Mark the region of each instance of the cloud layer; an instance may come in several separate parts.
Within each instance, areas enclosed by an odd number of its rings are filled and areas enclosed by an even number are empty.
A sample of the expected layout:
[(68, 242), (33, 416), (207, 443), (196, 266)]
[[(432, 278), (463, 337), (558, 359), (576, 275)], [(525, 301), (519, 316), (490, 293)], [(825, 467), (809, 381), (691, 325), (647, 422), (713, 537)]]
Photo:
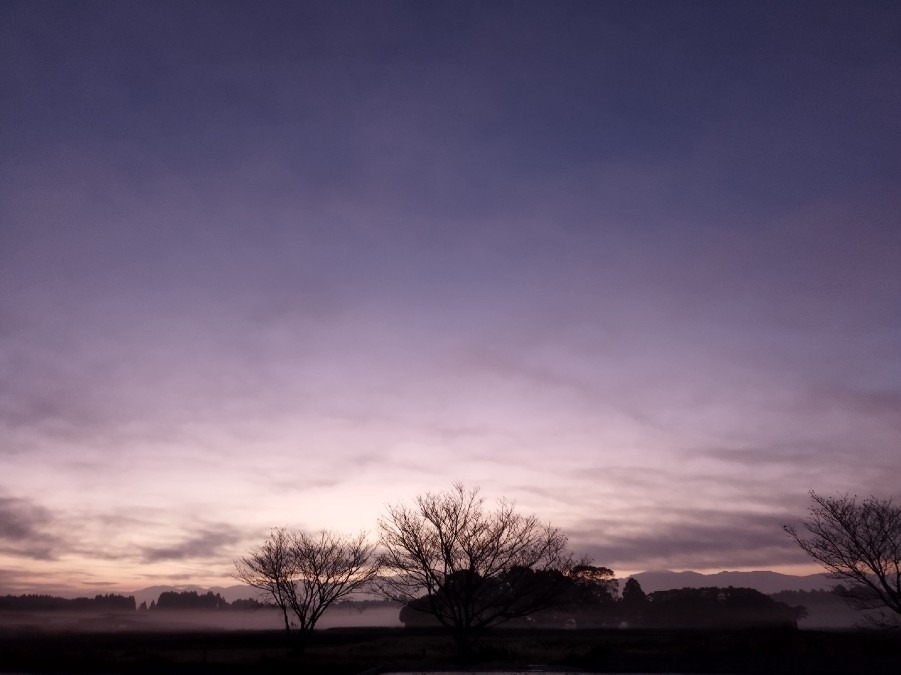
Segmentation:
[(882, 3), (787, 7), (782, 3), (465, 3), (422, 8), (418, 3), (79, 3), (9, 2), (0, 16), (0, 350), (0, 574), (18, 589), (172, 578), (223, 581), (234, 559), (275, 526), (372, 530), (383, 506), (464, 479), (564, 527), (575, 546), (616, 569), (794, 567), (803, 562), (779, 527), (804, 513), (807, 490), (896, 493), (901, 403), (901, 228), (900, 56), (895, 35), (901, 13)]

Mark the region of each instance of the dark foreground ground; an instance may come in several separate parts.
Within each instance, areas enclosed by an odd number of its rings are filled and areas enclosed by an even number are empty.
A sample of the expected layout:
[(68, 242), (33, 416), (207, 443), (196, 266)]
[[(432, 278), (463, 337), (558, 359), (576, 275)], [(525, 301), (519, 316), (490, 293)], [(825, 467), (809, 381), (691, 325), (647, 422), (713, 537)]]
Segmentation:
[[(0, 631), (0, 672), (35, 673), (304, 673), (347, 674), (426, 670), (464, 670), (454, 659), (450, 641), (444, 634), (430, 629), (364, 628), (337, 628), (318, 632), (303, 655), (286, 643), (284, 634), (276, 631), (166, 632), (63, 632), (7, 629)], [(693, 631), (687, 630), (571, 630), (501, 629), (483, 639), (466, 668), (474, 671), (527, 669), (539, 664), (551, 670), (650, 673), (901, 673), (901, 636), (897, 633), (800, 631), (792, 630)]]

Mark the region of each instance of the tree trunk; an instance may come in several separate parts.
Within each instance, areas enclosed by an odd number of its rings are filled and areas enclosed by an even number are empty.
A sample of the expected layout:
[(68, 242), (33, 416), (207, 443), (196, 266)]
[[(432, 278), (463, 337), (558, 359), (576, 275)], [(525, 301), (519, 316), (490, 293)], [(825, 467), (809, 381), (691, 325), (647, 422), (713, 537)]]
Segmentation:
[(290, 624), (287, 610), (286, 608), (282, 608), (284, 623), (285, 628), (286, 632), (286, 635), (290, 636)]

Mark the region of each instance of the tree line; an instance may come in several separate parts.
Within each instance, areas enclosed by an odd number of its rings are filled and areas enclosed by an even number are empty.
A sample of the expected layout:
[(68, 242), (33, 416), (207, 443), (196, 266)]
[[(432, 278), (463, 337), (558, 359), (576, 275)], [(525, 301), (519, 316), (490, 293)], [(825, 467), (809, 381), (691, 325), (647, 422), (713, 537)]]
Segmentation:
[[(804, 606), (794, 606), (750, 588), (718, 587), (672, 589), (645, 594), (637, 580), (632, 578), (627, 579), (621, 595), (616, 594), (616, 582), (612, 581), (589, 590), (571, 577), (560, 589), (561, 593), (554, 605), (509, 622), (511, 626), (552, 628), (710, 628), (763, 626), (776, 627), (793, 627), (808, 614)], [(428, 611), (423, 598), (401, 608), (400, 619), (406, 627), (441, 625)]]
[(113, 594), (98, 594), (94, 598), (82, 597), (70, 599), (48, 595), (34, 594), (16, 596), (10, 595), (0, 596), (0, 610), (9, 611), (136, 611), (135, 597)]
[(196, 591), (166, 591), (161, 593), (156, 601), (151, 601), (149, 606), (144, 602), (138, 607), (139, 611), (197, 610), (208, 611), (237, 610), (254, 610), (270, 606), (255, 599), (237, 599), (230, 603), (219, 594), (209, 591), (204, 594), (200, 594)]
[[(476, 488), (468, 489), (458, 482), (448, 491), (419, 495), (412, 503), (389, 505), (378, 521), (378, 542), (369, 541), (364, 532), (350, 538), (325, 530), (316, 535), (275, 528), (263, 544), (235, 562), (237, 579), (266, 593), (281, 612), (286, 633), (296, 632), (301, 646), (329, 605), (363, 588), (403, 605), (402, 618), (407, 626), (420, 620), (443, 627), (453, 638), (459, 655), (465, 658), (474, 642), (492, 626), (566, 616), (575, 622), (579, 614), (606, 612), (634, 625), (675, 625), (777, 622), (793, 624), (804, 615), (803, 607), (792, 607), (750, 589), (681, 589), (644, 595), (635, 579), (628, 581), (620, 599), (616, 597), (612, 571), (575, 557), (567, 548), (567, 537), (558, 529), (532, 515), (517, 514), (511, 501), (501, 498), (492, 509)], [(811, 536), (803, 536), (793, 525), (784, 527), (800, 546), (837, 578), (850, 584), (847, 597), (861, 607), (879, 606), (901, 613), (901, 513), (891, 500), (822, 497), (812, 492), (813, 505), (801, 528)]]
[(160, 594), (159, 598), (147, 605), (146, 601), (137, 606), (135, 597), (115, 594), (98, 595), (93, 598), (81, 597), (70, 599), (44, 594), (33, 594), (0, 596), (0, 611), (73, 611), (77, 612), (98, 611), (122, 612), (168, 610), (254, 610), (272, 606), (256, 599), (238, 599), (230, 603), (219, 594), (211, 591), (201, 595), (194, 591), (179, 592), (169, 591)]

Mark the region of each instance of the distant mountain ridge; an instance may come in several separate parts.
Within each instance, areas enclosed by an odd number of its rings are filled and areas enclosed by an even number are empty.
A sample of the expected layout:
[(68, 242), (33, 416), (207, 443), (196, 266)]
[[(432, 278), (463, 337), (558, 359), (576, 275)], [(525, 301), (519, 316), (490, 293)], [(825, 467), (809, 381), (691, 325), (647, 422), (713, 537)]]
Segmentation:
[(652, 570), (632, 575), (639, 583), (646, 593), (662, 590), (685, 588), (720, 587), (745, 587), (754, 589), (766, 595), (786, 590), (795, 591), (808, 591), (831, 588), (838, 582), (828, 578), (824, 573), (801, 576), (790, 575), (769, 571), (754, 571), (748, 572), (726, 571), (710, 574), (703, 574), (691, 571), (676, 572), (667, 570)]

